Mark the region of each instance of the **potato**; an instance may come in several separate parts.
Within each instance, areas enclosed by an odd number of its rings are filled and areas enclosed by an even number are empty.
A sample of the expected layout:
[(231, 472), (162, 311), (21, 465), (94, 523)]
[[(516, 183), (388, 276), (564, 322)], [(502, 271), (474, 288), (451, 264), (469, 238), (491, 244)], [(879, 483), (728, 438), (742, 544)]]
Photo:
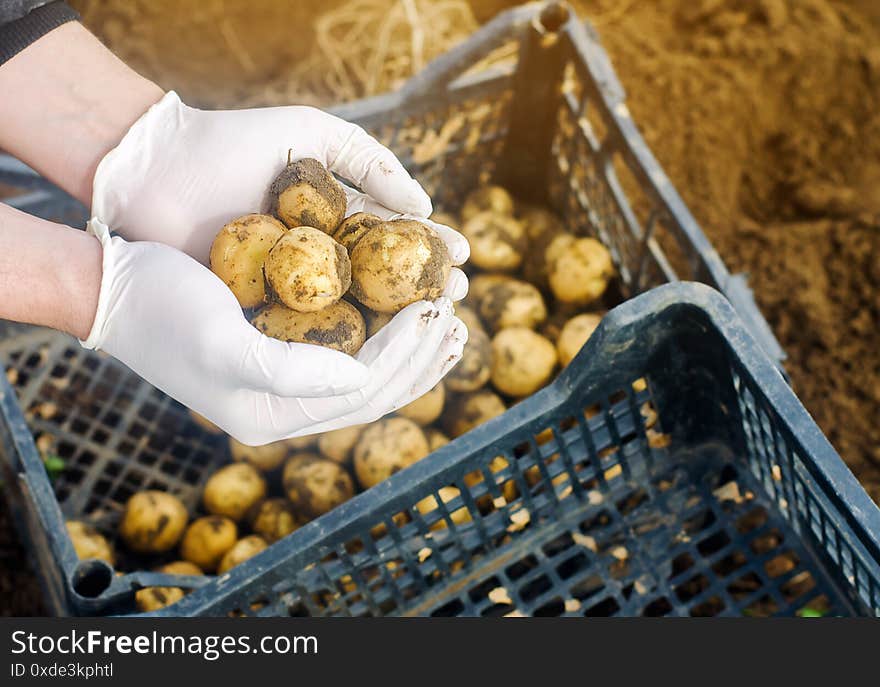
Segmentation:
[(481, 269), (492, 271), (512, 271), (520, 266), (528, 248), (528, 241), (522, 224), (512, 217), (488, 211), (474, 215), (462, 225), (461, 232), (469, 241), (471, 249), (470, 262)]
[(185, 593), (182, 588), (174, 587), (146, 587), (135, 592), (135, 604), (139, 611), (147, 613), (156, 611), (171, 605), (184, 597)]
[(90, 525), (79, 521), (66, 521), (66, 529), (79, 560), (95, 559), (102, 560), (113, 566), (115, 562), (115, 556), (111, 544), (97, 529)]
[(303, 450), (311, 447), (315, 445), (318, 438), (318, 434), (309, 435), (287, 439), (278, 443), (283, 443), (291, 450)]
[(426, 428), (424, 432), (429, 444), (430, 452), (433, 452), (451, 442), (449, 437), (439, 430), (435, 428)]
[(373, 336), (393, 319), (394, 313), (377, 313), (365, 308), (364, 318), (366, 323), (367, 338), (371, 338)]
[(450, 399), (443, 421), (444, 427), (451, 438), (456, 438), (506, 411), (506, 407), (503, 400), (495, 393), (487, 389), (483, 389), (469, 394), (462, 394)]
[(551, 341), (527, 328), (515, 327), (501, 330), (492, 340), (492, 383), (500, 392), (517, 397), (523, 397), (533, 393), (544, 386), (552, 377), (557, 361), (556, 349)]
[(401, 416), (377, 421), (366, 428), (354, 448), (354, 468), (359, 484), (366, 489), (378, 484), (397, 472), (418, 461), (429, 453), (429, 447), (427, 439), (421, 428), (411, 420)]
[(527, 236), (531, 242), (542, 239), (558, 235), (565, 232), (565, 226), (561, 218), (552, 212), (540, 207), (528, 207), (520, 213), (519, 218), (524, 226)]
[(140, 553), (161, 553), (172, 549), (181, 538), (189, 518), (187, 510), (181, 500), (172, 494), (156, 490), (146, 490), (134, 494), (127, 502), (118, 533), (130, 550)]
[(441, 415), (445, 399), (445, 390), (442, 380), (425, 394), (411, 402), (397, 411), (398, 414), (411, 420), (422, 426), (428, 425), (436, 420)]
[(210, 514), (224, 516), (236, 521), (241, 520), (253, 506), (265, 497), (267, 484), (255, 467), (247, 463), (233, 463), (222, 468), (214, 473), (205, 484), (202, 497), (204, 507)]
[(342, 464), (348, 462), (351, 456), (351, 453), (366, 425), (355, 425), (323, 433), (318, 440), (318, 449), (322, 456), (335, 462)]
[(178, 575), (190, 575), (197, 576), (203, 574), (202, 570), (194, 564), (188, 561), (182, 560), (178, 560), (162, 565), (155, 570), (162, 573)]
[(299, 528), (299, 523), (292, 506), (285, 498), (272, 498), (263, 501), (255, 506), (249, 515), (249, 521), (252, 531), (270, 543), (276, 542)]
[(266, 297), (263, 273), (263, 265), (270, 250), (286, 231), (286, 227), (272, 216), (259, 214), (249, 214), (238, 218), (225, 225), (216, 236), (211, 247), (209, 257), (210, 268), (230, 288), (243, 308), (252, 308), (264, 304)]
[[(416, 507), (421, 514), (425, 515), (439, 508), (436, 497), (432, 495), (425, 498), (417, 502)], [(449, 513), (450, 518), (454, 524), (462, 524), (471, 520), (471, 515), (465, 506), (463, 504), (454, 511)], [(439, 489), (438, 494), (442, 503), (447, 504), (460, 496), (460, 491), (457, 487), (447, 486)], [(445, 519), (441, 519), (431, 525), (430, 530), (444, 529), (448, 526)]]
[(450, 391), (459, 392), (466, 392), (475, 391), (483, 387), (490, 380), (492, 357), (490, 339), (482, 328), (473, 328), (468, 326), (468, 340), (464, 347), (462, 357), (458, 364), (451, 369), (444, 380), (446, 386)]
[(342, 222), (333, 234), (333, 238), (344, 247), (350, 254), (355, 244), (374, 227), (379, 226), (386, 221), (373, 214), (365, 212), (358, 212), (343, 220)]
[(264, 265), (264, 270), (269, 297), (298, 312), (315, 312), (337, 302), (351, 286), (351, 264), (347, 251), (329, 236), (310, 226), (302, 226), (288, 231), (270, 250)]
[(514, 210), (514, 201), (510, 194), (502, 187), (495, 185), (488, 185), (474, 191), (467, 196), (461, 211), (462, 222), (466, 222), (477, 214), (488, 211), (501, 215), (512, 215)]
[(579, 238), (569, 234), (562, 234), (553, 239), (546, 250), (549, 286), (555, 296), (560, 302), (584, 305), (591, 303), (602, 296), (614, 272), (614, 268), (610, 253), (600, 242), (592, 238)]
[(484, 325), (474, 309), (468, 305), (461, 303), (457, 303), (455, 306), (455, 314), (465, 325), (470, 333), (475, 330), (484, 330)]
[(316, 518), (348, 500), (354, 495), (354, 484), (346, 469), (334, 461), (309, 453), (302, 453), (289, 458), (284, 467), (282, 479), (285, 492), (294, 506), (294, 510), (309, 518)]
[(212, 515), (198, 518), (192, 522), (186, 530), (181, 541), (180, 554), (182, 558), (194, 564), (207, 573), (215, 571), (221, 560), (228, 550), (232, 548), (238, 539), (238, 530), (235, 522), (224, 516)]
[(351, 254), (351, 293), (360, 303), (377, 312), (384, 313), (396, 313), (409, 304), (422, 299), (433, 300), (441, 295), (448, 279), (451, 267), (451, 262), (446, 246), (434, 230), (419, 222), (412, 220), (394, 220), (373, 228), (365, 239), (356, 243)]
[(497, 273), (482, 273), (474, 276), (469, 279), (469, 287), (467, 301), (476, 305), (483, 299), (490, 289), (499, 284), (511, 282), (514, 278), (507, 274)]
[(524, 327), (532, 329), (547, 319), (547, 310), (542, 296), (539, 290), (531, 284), (518, 280), (509, 280), (489, 288), (479, 303), (479, 313), (482, 319), (493, 332), (510, 327)]
[(572, 318), (564, 325), (556, 342), (559, 360), (563, 366), (567, 366), (591, 336), (601, 321), (601, 315), (590, 313), (584, 313)]
[(268, 547), (267, 542), (261, 537), (257, 535), (249, 535), (239, 540), (225, 553), (218, 566), (217, 573), (222, 574), (251, 558)]
[(270, 212), (291, 228), (307, 226), (315, 228), (327, 234), (332, 234), (343, 219), (347, 204), (346, 196), (340, 184), (317, 159), (305, 158), (288, 164), (271, 184), (269, 189), (270, 203)]
[(230, 453), (234, 461), (247, 463), (258, 470), (263, 472), (270, 471), (280, 466), (284, 461), (290, 451), (289, 441), (279, 441), (260, 446), (247, 446), (230, 437), (229, 442)]
[(453, 214), (440, 211), (436, 211), (431, 214), (430, 218), (433, 222), (453, 228), (459, 225), (459, 222)]
[(278, 303), (269, 305), (261, 310), (252, 321), (252, 325), (268, 336), (282, 341), (304, 343), (325, 347), (353, 355), (360, 349), (366, 338), (366, 325), (359, 311), (352, 305), (343, 299), (316, 312), (298, 312)]
[(223, 434), (222, 430), (206, 418), (191, 409), (187, 409), (191, 418), (199, 427), (212, 434)]

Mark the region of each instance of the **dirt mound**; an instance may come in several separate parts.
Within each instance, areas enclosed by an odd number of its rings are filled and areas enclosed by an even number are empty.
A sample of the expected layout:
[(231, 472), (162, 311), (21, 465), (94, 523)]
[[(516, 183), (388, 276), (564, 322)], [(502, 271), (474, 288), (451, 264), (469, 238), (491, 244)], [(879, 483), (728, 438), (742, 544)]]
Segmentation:
[(760, 304), (788, 354), (787, 366), (797, 393), (875, 499), (880, 501), (880, 338), (880, 5), (870, 0), (661, 0), (623, 3), (618, 0), (582, 0), (575, 4), (595, 22), (627, 91), (629, 106), (651, 148), (731, 269), (746, 272)]

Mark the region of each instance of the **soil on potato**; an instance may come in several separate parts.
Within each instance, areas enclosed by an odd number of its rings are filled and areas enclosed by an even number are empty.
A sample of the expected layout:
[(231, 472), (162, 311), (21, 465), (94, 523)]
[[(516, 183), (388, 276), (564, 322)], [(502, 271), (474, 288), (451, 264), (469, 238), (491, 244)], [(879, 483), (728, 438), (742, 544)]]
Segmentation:
[[(875, 500), (880, 500), (880, 365), (880, 2), (867, 0), (571, 0), (578, 10), (594, 23), (627, 91), (628, 104), (649, 145), (731, 270), (747, 273), (760, 305), (789, 356), (786, 366), (798, 395)], [(300, 29), (294, 42), (279, 26), (307, 27), (318, 12), (338, 6), (338, 0), (303, 0), (292, 4), (233, 0), (209, 5), (195, 0), (111, 2), (73, 0), (91, 28), (128, 63), (194, 105), (225, 106), (258, 101), (265, 85), (311, 50), (309, 30)], [(41, 609), (33, 576), (27, 572), (22, 553), (0, 507), (0, 614), (37, 614)], [(479, 20), (484, 21), (511, 0), (472, 0)]]

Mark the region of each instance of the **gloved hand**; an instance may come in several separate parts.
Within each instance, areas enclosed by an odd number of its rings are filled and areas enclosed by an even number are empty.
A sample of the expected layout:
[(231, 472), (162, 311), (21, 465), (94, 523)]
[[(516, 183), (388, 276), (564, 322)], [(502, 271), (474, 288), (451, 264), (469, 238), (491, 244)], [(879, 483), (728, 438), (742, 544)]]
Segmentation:
[[(178, 248), (206, 265), (213, 237), (224, 224), (240, 215), (267, 210), (269, 185), (287, 163), (289, 151), (293, 159), (312, 157), (366, 193), (344, 186), (348, 199), (347, 215), (366, 210), (387, 219), (402, 215), (426, 219), (432, 212), (431, 201), (419, 184), (407, 173), (394, 154), (359, 127), (315, 108), (299, 106), (223, 111), (205, 111), (185, 106), (174, 92), (169, 92), (134, 124), (118, 146), (104, 157), (97, 169), (93, 185), (92, 214), (130, 240), (152, 240)], [(451, 228), (431, 222), (447, 245), (454, 265), (461, 265), (470, 255), (466, 239)], [(449, 283), (459, 287), (450, 293), (454, 301), (465, 295), (467, 284), (462, 272), (455, 269)]]
[(154, 242), (130, 242), (111, 236), (106, 225), (93, 218), (88, 227), (103, 245), (103, 275), (95, 320), (84, 346), (105, 350), (167, 394), (195, 410), (243, 443), (254, 445), (372, 421), (408, 403), (435, 385), (460, 357), (468, 331), (454, 315), (450, 299), (444, 297), (433, 303), (422, 301), (410, 305), (366, 343), (355, 358), (333, 350), (306, 344), (286, 343), (265, 336), (248, 323), (231, 291), (210, 270), (176, 249)]

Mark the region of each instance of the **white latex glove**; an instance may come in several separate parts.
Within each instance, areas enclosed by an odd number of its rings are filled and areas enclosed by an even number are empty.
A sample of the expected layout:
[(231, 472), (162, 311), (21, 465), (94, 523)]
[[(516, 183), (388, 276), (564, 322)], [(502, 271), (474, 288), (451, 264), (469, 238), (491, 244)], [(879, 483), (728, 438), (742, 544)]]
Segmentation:
[(210, 270), (176, 249), (154, 242), (130, 242), (111, 236), (105, 224), (93, 218), (88, 227), (103, 245), (103, 275), (95, 321), (84, 347), (104, 349), (161, 390), (196, 411), (245, 444), (255, 445), (374, 420), (408, 403), (435, 384), (459, 360), (468, 330), (453, 314), (451, 301), (444, 297), (433, 303), (422, 301), (408, 306), (374, 337), (367, 341), (356, 357), (309, 344), (286, 343), (265, 336), (247, 322), (234, 295)]
[[(293, 159), (316, 158), (331, 171), (359, 187), (364, 193), (344, 186), (348, 199), (347, 215), (366, 210), (387, 219), (403, 215), (424, 219), (433, 212), (430, 199), (418, 182), (409, 175), (394, 154), (359, 127), (315, 108), (298, 106), (222, 111), (204, 111), (186, 106), (173, 91), (168, 93), (136, 122), (117, 147), (105, 156), (98, 166), (94, 180), (92, 214), (130, 240), (152, 240), (178, 248), (206, 265), (213, 237), (224, 224), (243, 214), (267, 211), (268, 188), (287, 163), (289, 151)], [(460, 265), (470, 256), (467, 240), (455, 230), (430, 222), (447, 245), (453, 264)], [(457, 301), (467, 293), (467, 280), (462, 272), (454, 268), (445, 294)]]

